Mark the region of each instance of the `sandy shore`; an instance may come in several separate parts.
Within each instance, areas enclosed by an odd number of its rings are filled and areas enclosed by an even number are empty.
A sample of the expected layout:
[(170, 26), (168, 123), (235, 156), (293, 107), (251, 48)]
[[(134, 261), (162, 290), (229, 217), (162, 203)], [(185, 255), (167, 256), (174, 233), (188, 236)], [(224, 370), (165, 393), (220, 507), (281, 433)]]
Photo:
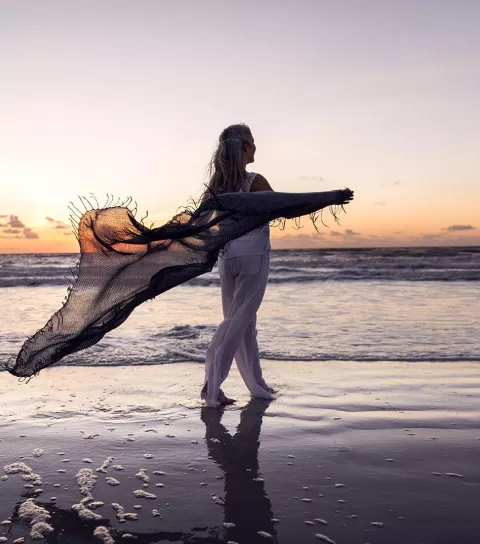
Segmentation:
[[(274, 402), (251, 401), (235, 369), (226, 383), (225, 393), (238, 399), (238, 404), (225, 410), (203, 409), (197, 396), (203, 379), (203, 365), (189, 363), (169, 365), (104, 368), (58, 367), (46, 370), (27, 384), (0, 372), (0, 534), (10, 542), (31, 541), (30, 531), (43, 533), (48, 543), (126, 542), (155, 543), (273, 542), (301, 544), (311, 542), (364, 543), (472, 544), (480, 542), (479, 500), (480, 496), (480, 366), (474, 363), (325, 363), (263, 362), (264, 373), (270, 385), (280, 390)], [(117, 504), (128, 514), (136, 514), (137, 519), (123, 519), (122, 511)]]

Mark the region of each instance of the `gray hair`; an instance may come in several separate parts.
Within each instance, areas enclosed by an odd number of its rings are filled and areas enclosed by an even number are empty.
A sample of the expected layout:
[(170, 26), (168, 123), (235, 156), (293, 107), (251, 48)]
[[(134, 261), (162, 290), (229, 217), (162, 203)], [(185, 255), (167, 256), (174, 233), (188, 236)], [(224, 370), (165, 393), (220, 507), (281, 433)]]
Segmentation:
[(247, 175), (243, 161), (243, 156), (244, 146), (252, 140), (252, 136), (250, 128), (244, 123), (231, 125), (223, 130), (220, 135), (218, 145), (207, 168), (207, 173), (209, 180), (202, 199), (208, 198), (210, 192), (216, 194), (223, 193), (238, 192), (245, 186)]

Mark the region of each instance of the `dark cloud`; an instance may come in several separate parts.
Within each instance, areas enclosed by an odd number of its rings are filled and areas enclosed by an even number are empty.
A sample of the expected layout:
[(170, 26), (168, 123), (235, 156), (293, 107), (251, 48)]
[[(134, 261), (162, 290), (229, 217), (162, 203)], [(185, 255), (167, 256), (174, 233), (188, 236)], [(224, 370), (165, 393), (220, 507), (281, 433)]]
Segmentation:
[(51, 217), (45, 217), (46, 222), (47, 221), (55, 227), (52, 228), (59, 229), (65, 229), (70, 228), (70, 225), (65, 224), (63, 221), (57, 220)]
[(448, 232), (467, 231), (474, 230), (477, 228), (471, 225), (452, 225), (442, 229)]
[(330, 236), (342, 236), (342, 233), (341, 233), (337, 231), (331, 231), (330, 234)]
[(2, 234), (1, 238), (6, 239), (38, 239), (39, 235), (29, 227), (26, 227), (24, 223), (21, 221), (17, 215), (10, 214), (2, 216), (9, 218), (7, 223), (2, 225), (1, 234)]
[(394, 231), (394, 234), (403, 234), (403, 231)]
[(344, 236), (359, 236), (361, 233), (354, 232), (352, 229), (346, 229), (344, 234), (346, 235)]
[(6, 228), (1, 231), (5, 234), (19, 234), (20, 232), (20, 230), (18, 229)]
[(23, 233), (25, 238), (30, 239), (38, 239), (39, 237), (39, 235), (30, 228), (27, 227), (26, 229), (25, 227)]
[(386, 206), (387, 204), (386, 202), (382, 201), (378, 201), (373, 204), (381, 206)]
[(18, 216), (14, 215), (10, 215), (10, 218), (8, 222), (7, 221), (7, 225), (12, 227), (15, 228), (23, 228), (26, 226), (19, 220)]

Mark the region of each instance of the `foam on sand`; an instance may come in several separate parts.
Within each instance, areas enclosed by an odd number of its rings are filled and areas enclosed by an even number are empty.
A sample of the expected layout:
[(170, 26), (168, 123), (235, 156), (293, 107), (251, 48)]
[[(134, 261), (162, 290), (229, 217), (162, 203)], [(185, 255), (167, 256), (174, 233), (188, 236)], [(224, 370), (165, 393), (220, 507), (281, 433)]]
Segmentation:
[(7, 474), (14, 474), (18, 473), (29, 474), (33, 472), (31, 468), (29, 466), (22, 462), (15, 462), (4, 466), (4, 472)]
[(114, 458), (115, 457), (108, 457), (99, 468), (96, 468), (96, 472), (107, 473), (107, 470), (111, 463), (113, 462)]
[(94, 536), (103, 541), (104, 544), (115, 544), (115, 542), (110, 533), (108, 529), (104, 526), (98, 526), (95, 530), (93, 534)]
[(319, 534), (315, 534), (315, 536), (317, 539), (322, 541), (328, 544), (335, 544), (335, 541), (334, 541), (327, 536), (323, 534), (317, 533)]
[(137, 514), (133, 513), (129, 513), (125, 512), (125, 510), (120, 504), (116, 503), (111, 503), (112, 508), (116, 511), (116, 516), (119, 522), (122, 523), (128, 520), (137, 520)]
[[(33, 472), (32, 468), (22, 462), (13, 462), (15, 463), (8, 464), (4, 466), (4, 472), (7, 474), (5, 475), (12, 474), (22, 473), (22, 480), (32, 482), (32, 487), (42, 485), (41, 476)], [(4, 480), (9, 479), (7, 475), (4, 479)]]
[(77, 513), (82, 521), (102, 520), (102, 516), (94, 512), (87, 508), (83, 502), (72, 505), (71, 509)]
[(46, 522), (52, 518), (46, 509), (36, 504), (33, 499), (28, 499), (19, 506), (18, 513), (19, 518), (27, 523), (31, 527), (30, 535), (32, 539), (41, 539), (45, 538), (45, 535), (54, 531), (53, 527)]
[(158, 497), (157, 496), (151, 493), (141, 490), (136, 490), (132, 493), (138, 498), (152, 499), (156, 499)]
[(91, 493), (97, 481), (98, 477), (94, 474), (92, 470), (88, 468), (81, 468), (76, 475), (76, 480), (78, 485), (80, 489), (81, 494), (87, 497), (91, 497)]
[(150, 482), (150, 478), (147, 474), (147, 469), (141, 468), (138, 473), (135, 474), (136, 477), (141, 480), (145, 483), (149, 483)]

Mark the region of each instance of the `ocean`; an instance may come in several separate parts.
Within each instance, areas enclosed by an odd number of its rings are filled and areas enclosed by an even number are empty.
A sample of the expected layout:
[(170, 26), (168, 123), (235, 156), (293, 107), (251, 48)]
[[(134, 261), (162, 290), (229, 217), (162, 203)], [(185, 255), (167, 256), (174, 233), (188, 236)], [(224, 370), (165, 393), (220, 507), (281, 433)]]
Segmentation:
[[(476, 247), (420, 248), (283, 250), (272, 251), (270, 280), (258, 317), (258, 335), (261, 357), (265, 359), (293, 361), (382, 361), (435, 362), (480, 361), (480, 248)], [(173, 289), (138, 307), (126, 322), (106, 336), (96, 346), (67, 357), (60, 364), (91, 366), (151, 365), (189, 361), (203, 362), (206, 348), (217, 325), (222, 320), (218, 272), (215, 267), (212, 272)], [(0, 293), (3, 317), (0, 329), (0, 357), (2, 361), (16, 354), (26, 338), (44, 325), (48, 319), (62, 304), (78, 258), (77, 254), (39, 254), (7, 255), (0, 255)]]

